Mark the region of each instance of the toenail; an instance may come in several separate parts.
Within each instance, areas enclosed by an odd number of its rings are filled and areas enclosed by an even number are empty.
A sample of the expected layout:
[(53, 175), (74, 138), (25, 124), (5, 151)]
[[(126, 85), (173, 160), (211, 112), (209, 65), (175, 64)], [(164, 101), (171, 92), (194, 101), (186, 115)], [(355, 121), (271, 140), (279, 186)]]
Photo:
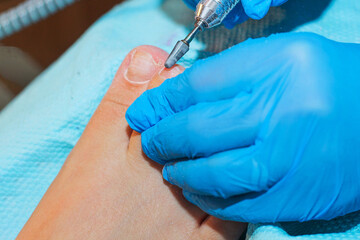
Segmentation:
[(129, 65), (124, 74), (124, 78), (128, 81), (135, 84), (141, 84), (149, 82), (154, 76), (157, 71), (157, 65), (153, 58), (151, 54), (142, 50), (134, 50), (131, 55), (131, 57)]

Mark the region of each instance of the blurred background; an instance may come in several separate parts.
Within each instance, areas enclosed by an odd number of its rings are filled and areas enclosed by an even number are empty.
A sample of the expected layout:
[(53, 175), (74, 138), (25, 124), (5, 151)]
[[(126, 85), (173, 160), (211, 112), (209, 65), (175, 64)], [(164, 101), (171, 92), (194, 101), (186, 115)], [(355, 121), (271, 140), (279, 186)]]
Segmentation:
[[(42, 20), (22, 30), (0, 40), (0, 110), (28, 84), (47, 67), (66, 51), (84, 32), (93, 22), (123, 0), (78, 0), (78, 1), (46, 18), (46, 20)], [(0, 0), (0, 13), (3, 13), (25, 1), (23, 0)]]

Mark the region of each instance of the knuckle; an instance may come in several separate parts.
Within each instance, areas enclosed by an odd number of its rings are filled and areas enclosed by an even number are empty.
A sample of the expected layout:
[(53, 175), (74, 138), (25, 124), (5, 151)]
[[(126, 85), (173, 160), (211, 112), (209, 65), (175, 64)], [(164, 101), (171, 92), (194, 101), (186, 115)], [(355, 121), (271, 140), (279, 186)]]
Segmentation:
[(297, 34), (297, 38), (292, 41), (285, 49), (285, 52), (290, 59), (291, 59), (298, 65), (300, 64), (310, 66), (315, 62), (318, 64), (322, 62), (321, 61), (326, 55), (324, 49), (324, 38), (316, 34), (312, 33), (300, 33), (302, 34)]

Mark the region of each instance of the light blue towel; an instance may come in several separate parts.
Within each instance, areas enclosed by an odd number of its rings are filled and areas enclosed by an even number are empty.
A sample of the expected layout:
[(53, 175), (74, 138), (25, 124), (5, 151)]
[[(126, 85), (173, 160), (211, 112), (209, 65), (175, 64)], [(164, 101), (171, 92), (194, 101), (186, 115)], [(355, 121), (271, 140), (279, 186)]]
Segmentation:
[[(4, 110), (0, 114), (0, 240), (14, 239), (33, 211), (48, 187), (60, 169), (67, 156), (76, 143), (90, 118), (101, 100), (124, 57), (134, 47), (144, 44), (154, 45), (169, 51), (177, 40), (185, 36), (192, 21), (192, 12), (186, 9), (180, 0), (165, 1), (160, 0), (132, 0), (115, 8), (98, 21), (54, 64), (43, 73)], [(317, 19), (300, 26), (292, 25), (291, 31), (312, 31), (336, 40), (350, 42), (360, 42), (360, 0), (333, 0)], [(320, 226), (321, 230), (327, 227), (311, 222), (311, 226), (289, 227), (285, 231), (282, 226), (251, 225), (249, 237), (253, 239), (291, 239), (290, 235), (308, 231), (313, 226)], [(200, 55), (212, 54), (214, 41), (209, 38), (202, 41), (195, 41), (192, 45), (192, 49), (181, 63), (188, 67)], [(342, 221), (340, 226), (351, 226), (341, 238), (353, 239), (360, 236), (358, 228), (358, 214), (354, 214)], [(252, 22), (244, 26), (247, 30), (246, 36), (253, 32), (253, 27), (260, 23), (266, 29), (273, 27), (271, 17), (261, 22)], [(273, 10), (277, 15), (274, 19), (286, 18), (286, 6)], [(242, 28), (237, 27), (231, 33), (241, 33)], [(334, 225), (330, 223), (328, 231), (335, 232)], [(323, 239), (328, 239), (327, 235), (317, 234)], [(309, 0), (289, 0), (301, 2), (309, 2)], [(259, 36), (269, 34), (264, 30)], [(181, 17), (175, 17), (176, 13), (181, 13)], [(170, 13), (174, 13), (174, 18), (170, 17)], [(288, 5), (291, 10), (294, 5)], [(305, 14), (299, 10), (298, 14)], [(222, 32), (229, 33), (219, 28)], [(305, 239), (312, 238), (301, 236)]]

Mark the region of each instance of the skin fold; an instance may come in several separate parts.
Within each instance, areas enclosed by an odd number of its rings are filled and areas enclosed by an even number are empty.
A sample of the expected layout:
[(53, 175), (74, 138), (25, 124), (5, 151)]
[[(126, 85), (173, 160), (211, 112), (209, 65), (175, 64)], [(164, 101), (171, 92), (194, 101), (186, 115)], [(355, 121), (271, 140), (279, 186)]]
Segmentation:
[(28, 239), (183, 239), (238, 239), (246, 228), (245, 224), (219, 220), (206, 214), (198, 208), (185, 200), (180, 189), (165, 182), (161, 175), (162, 166), (149, 160), (143, 153), (141, 149), (141, 135), (130, 129), (125, 119), (125, 113), (129, 105), (147, 89), (158, 86), (166, 79), (176, 76), (184, 70), (181, 66), (176, 66), (169, 70), (164, 70), (163, 64), (167, 56), (166, 52), (152, 46), (141, 46), (130, 52), (121, 65), (108, 91), (90, 121), (80, 139), (68, 157), (63, 167), (25, 226), (18, 236), (17, 240)]

